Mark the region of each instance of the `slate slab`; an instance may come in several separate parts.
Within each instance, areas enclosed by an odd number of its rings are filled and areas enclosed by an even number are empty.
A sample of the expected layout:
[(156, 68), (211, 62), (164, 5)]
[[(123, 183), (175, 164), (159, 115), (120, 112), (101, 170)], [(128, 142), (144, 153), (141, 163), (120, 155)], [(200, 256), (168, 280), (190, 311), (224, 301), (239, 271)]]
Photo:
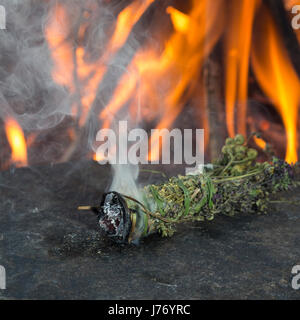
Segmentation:
[[(182, 226), (174, 237), (166, 240), (154, 235), (146, 239), (138, 246), (119, 246), (100, 236), (95, 215), (89, 213), (77, 212), (77, 205), (95, 204), (110, 184), (111, 176), (110, 168), (86, 161), (82, 162), (18, 169), (0, 173), (0, 264), (5, 267), (7, 275), (7, 290), (0, 290), (0, 299), (300, 299), (300, 290), (294, 290), (291, 285), (292, 267), (300, 263), (300, 205), (290, 203), (273, 206), (268, 215), (255, 216), (244, 213), (237, 217), (232, 218), (221, 216), (211, 222), (191, 224)], [(288, 195), (289, 199), (300, 201), (300, 189)], [(145, 174), (153, 180), (158, 180), (157, 175)]]

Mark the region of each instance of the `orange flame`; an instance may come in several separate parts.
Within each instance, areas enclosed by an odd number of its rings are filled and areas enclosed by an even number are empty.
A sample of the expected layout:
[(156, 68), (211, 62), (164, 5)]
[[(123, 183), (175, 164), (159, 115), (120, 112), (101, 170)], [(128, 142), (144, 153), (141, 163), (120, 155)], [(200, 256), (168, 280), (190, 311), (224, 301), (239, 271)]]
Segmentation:
[(246, 136), (246, 117), (248, 93), (248, 76), (250, 52), (252, 33), (252, 27), (256, 8), (259, 4), (260, 0), (239, 0), (231, 2), (230, 16), (228, 20), (229, 24), (225, 39), (226, 47), (225, 51), (226, 63), (225, 93), (226, 107), (226, 119), (228, 131), (232, 138), (235, 134), (235, 123), (234, 119), (235, 105), (238, 101), (238, 126), (237, 131)]
[(297, 132), (298, 110), (300, 99), (300, 82), (298, 77), (294, 70), (274, 22), (268, 11), (264, 8), (260, 13), (258, 28), (256, 33), (256, 38), (254, 42), (252, 58), (252, 64), (257, 79), (265, 93), (268, 96), (273, 100), (274, 104), (282, 119), (286, 132), (287, 137), (286, 162), (297, 162)]
[[(230, 137), (237, 132), (247, 135), (246, 123), (250, 56), (255, 74), (263, 90), (273, 101), (282, 118), (287, 134), (287, 144), (286, 161), (297, 161), (297, 122), (299, 98), (299, 80), (293, 69), (270, 14), (264, 8), (261, 0), (233, 0), (229, 3), (225, 0), (191, 0), (189, 12), (182, 12), (170, 5), (166, 10), (174, 27), (171, 35), (162, 34), (163, 49), (154, 47), (151, 41), (146, 42), (142, 48), (138, 50), (117, 85), (111, 99), (98, 116), (103, 128), (110, 128), (117, 112), (127, 107), (132, 120), (138, 123), (141, 118), (156, 122), (156, 129), (170, 128), (177, 117), (192, 98), (199, 97), (199, 76), (205, 60), (223, 34), (225, 46), (225, 88), (226, 122)], [(118, 15), (112, 35), (101, 56), (92, 60), (82, 42), (78, 40), (76, 48), (69, 39), (71, 33), (72, 21), (63, 2), (52, 8), (46, 28), (46, 36), (54, 63), (52, 76), (57, 83), (66, 87), (74, 97), (72, 106), (73, 114), (80, 119), (79, 125), (83, 126), (87, 120), (87, 116), (96, 96), (98, 88), (106, 72), (110, 60), (126, 42), (134, 26), (155, 0), (134, 0)], [(158, 136), (151, 136), (149, 160), (157, 160), (160, 155), (160, 137), (157, 130)], [(88, 29), (86, 19), (78, 29), (77, 39), (83, 39)], [(253, 32), (253, 25), (256, 20), (266, 23), (262, 28), (263, 32)], [(206, 107), (202, 98), (196, 100), (196, 107), (204, 111)], [(208, 119), (204, 119), (204, 129), (209, 131)], [(258, 145), (265, 148), (265, 142), (255, 139)], [(259, 41), (252, 41), (253, 36), (257, 37)]]
[(10, 145), (11, 149), (12, 155), (11, 154), (12, 162), (18, 167), (28, 166), (27, 153), (27, 148), (25, 139), (24, 134), (21, 127), (19, 125), (13, 118), (7, 118), (5, 124), (5, 129), (8, 141)]
[(147, 0), (143, 1), (139, 0), (133, 2), (120, 13), (118, 17), (116, 26), (115, 30), (108, 47), (109, 55), (111, 52), (115, 52), (124, 44), (128, 37), (133, 27), (141, 17), (147, 9), (155, 0)]
[[(71, 93), (79, 95), (80, 99), (80, 105), (73, 105), (73, 112), (74, 116), (80, 116), (79, 124), (82, 126), (86, 122), (88, 112), (96, 96), (97, 89), (107, 69), (106, 65), (108, 61), (125, 43), (133, 27), (147, 9), (155, 0), (135, 0), (119, 14), (114, 32), (110, 41), (104, 51), (104, 55), (94, 62), (86, 62), (86, 52), (84, 47), (78, 46), (74, 52), (72, 45), (67, 39), (70, 33), (70, 19), (64, 6), (58, 3), (52, 9), (49, 15), (49, 21), (47, 25), (45, 35), (49, 45), (55, 65), (52, 74), (54, 80), (58, 83), (67, 87)], [(85, 26), (83, 22), (78, 31), (78, 39), (84, 35)]]
[(266, 141), (261, 138), (254, 137), (254, 140), (257, 146), (259, 146), (262, 150), (266, 150), (265, 149), (267, 145)]
[[(171, 7), (167, 7), (167, 13), (169, 13), (175, 30), (174, 33), (166, 44), (164, 52), (158, 61), (161, 72), (158, 72), (156, 81), (166, 81), (171, 84), (165, 94), (166, 96), (162, 103), (164, 107), (161, 119), (157, 125), (156, 129), (170, 128), (173, 123), (187, 102), (197, 92), (197, 84), (195, 79), (198, 79), (204, 60), (209, 54), (219, 38), (221, 34), (222, 30), (224, 4), (223, 1), (214, 1), (204, 0), (200, 2), (193, 0), (190, 12), (185, 14)], [(151, 141), (151, 152), (148, 158), (152, 161), (159, 159), (160, 147), (160, 133), (156, 130), (157, 134), (152, 136)], [(205, 106), (200, 102), (198, 106), (203, 110)]]
[[(214, 46), (222, 31), (222, 25), (216, 22), (222, 21), (223, 1), (212, 2), (207, 0), (201, 2), (194, 0), (191, 11), (186, 14), (172, 7), (166, 8), (174, 27), (174, 32), (165, 43), (164, 49), (161, 53), (156, 51), (149, 45), (137, 52), (128, 69), (121, 79), (110, 102), (102, 112), (100, 118), (104, 121), (104, 127), (108, 127), (116, 112), (122, 108), (126, 102), (130, 102), (130, 112), (138, 122), (140, 116), (151, 120), (158, 119), (157, 129), (169, 128), (182, 110), (187, 101), (191, 98), (197, 87), (197, 78), (204, 60)], [(153, 135), (149, 144), (152, 148), (148, 158), (153, 161), (159, 158), (160, 147), (158, 130), (157, 135)], [(208, 19), (207, 12), (211, 12), (212, 16)]]
[(190, 19), (189, 16), (172, 7), (168, 7), (167, 9), (167, 13), (169, 13), (171, 17), (171, 19), (175, 29), (176, 30), (183, 33), (187, 33), (189, 30), (190, 23)]
[(73, 76), (73, 72), (74, 68), (73, 61), (72, 44), (65, 41), (70, 31), (69, 26), (70, 22), (66, 11), (62, 5), (57, 4), (52, 10), (49, 15), (49, 21), (45, 30), (45, 36), (49, 45), (51, 52), (55, 65), (52, 71), (52, 76), (54, 81), (61, 85), (66, 86), (70, 89), (71, 92), (74, 91)]

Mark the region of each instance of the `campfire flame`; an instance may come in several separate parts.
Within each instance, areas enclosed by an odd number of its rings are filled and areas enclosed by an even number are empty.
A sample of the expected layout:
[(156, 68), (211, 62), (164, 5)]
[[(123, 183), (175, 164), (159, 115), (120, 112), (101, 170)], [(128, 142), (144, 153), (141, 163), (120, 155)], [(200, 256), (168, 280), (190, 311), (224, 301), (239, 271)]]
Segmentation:
[[(55, 65), (52, 73), (54, 81), (69, 88), (70, 92), (80, 97), (80, 101), (79, 105), (73, 105), (73, 114), (76, 116), (80, 115), (80, 126), (84, 125), (87, 119), (88, 112), (96, 96), (98, 86), (107, 70), (107, 65), (110, 59), (125, 43), (134, 25), (149, 6), (155, 0), (147, 0), (145, 1), (135, 1), (127, 7), (119, 14), (114, 32), (104, 51), (104, 55), (95, 62), (91, 62), (87, 61), (88, 54), (83, 46), (79, 45), (74, 51), (73, 43), (66, 41), (71, 32), (71, 24), (68, 18), (68, 14), (63, 4), (59, 3), (54, 7), (50, 13), (45, 35), (49, 45)], [(85, 20), (78, 30), (77, 39), (80, 40), (80, 35), (83, 36), (88, 25)]]
[(256, 9), (260, 3), (260, 0), (247, 0), (241, 1), (239, 0), (230, 2), (230, 11), (232, 14), (229, 23), (228, 29), (225, 35), (225, 75), (225, 90), (226, 112), (226, 121), (229, 134), (232, 138), (236, 134), (235, 125), (235, 110), (237, 106), (237, 132), (242, 134), (245, 136), (247, 134), (246, 123), (247, 105), (248, 95), (249, 62), (252, 34), (252, 28)]
[[(148, 120), (159, 119), (155, 129), (161, 130), (170, 127), (182, 110), (186, 103), (193, 95), (197, 89), (197, 80), (204, 60), (212, 49), (220, 35), (221, 29), (216, 22), (219, 18), (218, 13), (223, 11), (222, 2), (200, 1), (193, 1), (193, 5), (189, 15), (183, 13), (170, 6), (165, 11), (170, 15), (174, 28), (174, 32), (166, 42), (161, 53), (154, 50), (149, 43), (137, 52), (123, 77), (120, 81), (110, 102), (100, 114), (100, 118), (104, 123), (103, 128), (109, 127), (117, 111), (121, 109), (127, 101), (131, 101), (130, 108), (131, 114)], [(152, 136), (150, 141), (151, 149), (149, 155), (149, 160), (153, 161), (158, 159), (160, 154), (159, 131)], [(207, 11), (216, 13), (208, 21)], [(143, 107), (140, 106), (140, 101), (143, 101)]]
[(286, 158), (287, 162), (297, 162), (297, 134), (298, 108), (300, 101), (300, 81), (291, 63), (278, 32), (275, 23), (267, 10), (264, 8), (261, 12), (259, 19), (261, 22), (260, 30), (264, 32), (257, 33), (257, 38), (253, 45), (254, 49), (252, 53), (252, 63), (254, 72), (261, 87), (267, 96), (271, 98), (282, 119), (286, 132), (287, 139)]
[[(247, 135), (247, 110), (250, 55), (252, 56), (251, 63), (258, 81), (267, 96), (272, 99), (283, 121), (287, 134), (286, 161), (291, 162), (297, 161), (297, 129), (299, 80), (290, 62), (277, 30), (267, 10), (262, 8), (261, 0), (236, 0), (231, 2), (226, 21), (223, 14), (227, 5), (224, 0), (213, 1), (205, 0), (198, 1), (192, 0), (190, 12), (184, 13), (171, 6), (166, 8), (166, 12), (170, 17), (174, 28), (173, 33), (165, 42), (164, 49), (160, 52), (152, 47), (150, 41), (137, 51), (127, 69), (119, 81), (110, 100), (98, 116), (103, 128), (110, 128), (118, 111), (128, 104), (130, 114), (137, 124), (142, 119), (150, 121), (157, 120), (156, 129), (170, 128), (187, 103), (199, 88), (198, 77), (204, 61), (223, 34), (225, 28), (224, 40), (225, 72), (225, 102), (227, 130), (230, 136), (240, 133)], [(80, 125), (85, 123), (87, 113), (96, 96), (96, 91), (107, 69), (111, 57), (124, 45), (134, 26), (154, 0), (136, 0), (126, 7), (118, 16), (113, 34), (107, 44), (102, 57), (94, 63), (86, 62), (87, 53), (84, 47), (78, 47), (75, 52), (77, 74), (74, 78), (74, 50), (69, 42), (65, 40), (70, 32), (70, 23), (66, 10), (62, 4), (55, 6), (46, 29), (46, 35), (55, 65), (52, 78), (57, 82), (68, 87), (71, 93), (80, 94), (82, 109), (78, 106), (73, 108), (81, 118)], [(266, 25), (260, 41), (252, 42), (253, 26), (258, 15)], [(149, 159), (153, 161), (159, 158), (160, 146), (159, 133), (151, 137)], [(255, 139), (260, 148), (266, 145), (262, 139)], [(76, 87), (76, 77), (80, 82), (80, 88)], [(84, 22), (80, 29), (83, 35), (85, 26)], [(205, 109), (199, 101), (197, 108)]]
[(7, 118), (5, 122), (5, 129), (8, 141), (10, 145), (11, 149), (11, 159), (13, 163), (16, 167), (23, 167), (28, 165), (27, 154), (27, 150), (26, 141), (22, 129), (18, 123), (17, 121), (16, 121), (12, 118)]
[[(179, 115), (192, 105), (204, 114), (207, 110), (202, 97), (198, 97), (203, 85), (200, 79), (206, 59), (215, 48), (217, 43), (221, 43), (223, 49), (224, 89), (224, 107), (227, 131), (231, 137), (238, 133), (248, 135), (250, 130), (247, 120), (247, 113), (250, 107), (249, 100), (249, 75), (252, 71), (262, 91), (272, 102), (282, 120), (286, 134), (286, 161), (297, 162), (298, 140), (297, 133), (300, 86), (299, 78), (294, 69), (280, 34), (269, 10), (261, 0), (233, 0), (229, 3), (225, 0), (190, 0), (184, 11), (171, 5), (165, 6), (165, 19), (169, 21), (171, 29), (160, 29), (160, 34), (155, 37), (155, 41), (149, 36), (141, 43), (127, 63), (123, 73), (114, 86), (112, 94), (97, 114), (101, 128), (112, 128), (120, 112), (136, 126), (142, 123), (155, 123), (155, 129), (170, 129)], [(135, 27), (150, 7), (157, 5), (159, 1), (151, 0), (133, 0), (119, 12), (114, 23), (108, 29), (108, 39), (99, 44), (99, 52), (91, 54), (85, 40), (91, 32), (91, 19), (100, 6), (91, 0), (76, 9), (76, 13), (71, 13), (67, 3), (58, 0), (50, 9), (45, 27), (45, 37), (53, 60), (52, 77), (54, 82), (68, 90), (71, 97), (70, 112), (76, 120), (77, 127), (73, 131), (67, 130), (74, 140), (79, 139), (80, 129), (86, 126), (92, 116), (91, 112), (96, 100), (100, 84), (105, 81), (105, 77), (114, 58), (126, 44)], [(27, 165), (27, 154), (25, 138), (21, 128), (14, 119), (8, 118), (5, 124), (6, 132), (12, 151), (12, 161), (19, 165)], [(148, 143), (151, 147), (148, 157), (151, 161), (159, 159), (161, 144), (160, 137), (161, 133), (157, 132)], [(203, 118), (198, 125), (209, 132), (209, 120)], [(264, 149), (267, 144), (264, 140), (255, 138), (257, 145)]]

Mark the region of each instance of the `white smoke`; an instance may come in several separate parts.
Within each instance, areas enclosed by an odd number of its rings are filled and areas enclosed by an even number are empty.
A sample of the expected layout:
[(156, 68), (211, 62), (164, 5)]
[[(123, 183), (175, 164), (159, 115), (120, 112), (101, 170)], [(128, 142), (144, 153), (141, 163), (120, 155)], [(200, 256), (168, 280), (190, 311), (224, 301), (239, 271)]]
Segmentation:
[(4, 119), (9, 116), (14, 117), (25, 130), (38, 130), (47, 129), (55, 126), (60, 123), (66, 114), (70, 114), (70, 104), (68, 91), (54, 82), (51, 76), (52, 63), (48, 46), (43, 34), (43, 29), (47, 16), (48, 8), (51, 1), (47, 2), (27, 0), (1, 0), (0, 4), (6, 8), (6, 29), (0, 31), (0, 118)]
[[(72, 106), (74, 99), (79, 99), (80, 92), (76, 92), (77, 96), (70, 93), (69, 89), (57, 83), (53, 79), (52, 74), (54, 63), (45, 35), (45, 30), (49, 21), (49, 11), (59, 3), (63, 4), (70, 16), (71, 25), (70, 33), (65, 40), (76, 46), (74, 36), (83, 7), (89, 14), (88, 26), (84, 41), (80, 45), (84, 47), (87, 60), (98, 61), (105, 50), (107, 42), (112, 33), (118, 12), (127, 5), (121, 1), (89, 0), (85, 1), (73, 0), (0, 0), (0, 4), (6, 9), (6, 30), (0, 30), (0, 119), (5, 120), (8, 116), (16, 119), (23, 129), (27, 132), (46, 130), (54, 128), (64, 120), (66, 116), (71, 116)], [(108, 70), (97, 91), (97, 98), (91, 106), (91, 111), (85, 129), (87, 136), (85, 143), (95, 150), (95, 138), (97, 130), (101, 129), (101, 124), (98, 120), (99, 113), (108, 103), (119, 79), (122, 74), (127, 71), (127, 66), (140, 44), (133, 31), (126, 43), (107, 63)], [(135, 183), (138, 173), (138, 166), (132, 167), (114, 166), (115, 177), (111, 189), (136, 196), (137, 192)], [(128, 119), (128, 113), (123, 110), (115, 121)], [(45, 148), (45, 154), (53, 151)], [(55, 148), (62, 149), (56, 144)], [(79, 91), (82, 89), (79, 82)], [(46, 140), (43, 145), (48, 145)]]

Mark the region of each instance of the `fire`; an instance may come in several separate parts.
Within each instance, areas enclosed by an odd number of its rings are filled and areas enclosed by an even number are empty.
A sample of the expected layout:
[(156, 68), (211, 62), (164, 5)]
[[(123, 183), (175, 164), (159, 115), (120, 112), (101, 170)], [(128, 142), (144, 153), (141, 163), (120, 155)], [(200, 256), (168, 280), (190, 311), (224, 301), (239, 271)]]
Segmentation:
[(28, 166), (27, 153), (27, 148), (25, 139), (24, 134), (21, 127), (20, 126), (17, 121), (16, 121), (12, 118), (8, 118), (5, 122), (5, 129), (8, 141), (10, 145), (11, 149), (11, 156), (12, 162), (18, 167)]
[(49, 21), (47, 27), (45, 31), (45, 36), (47, 40), (55, 65), (52, 71), (52, 76), (54, 81), (63, 86), (67, 86), (72, 93), (75, 90), (73, 80), (73, 74), (74, 66), (73, 61), (72, 44), (65, 41), (70, 31), (69, 26), (70, 21), (69, 21), (67, 13), (62, 5), (56, 5), (52, 10), (49, 15)]
[[(299, 80), (293, 68), (281, 38), (273, 20), (268, 10), (262, 5), (260, 0), (232, 1), (231, 16), (228, 29), (225, 35), (225, 85), (226, 119), (228, 132), (230, 136), (234, 136), (236, 131), (245, 135), (247, 134), (246, 121), (247, 110), (249, 69), (250, 55), (252, 56), (251, 62), (255, 74), (259, 83), (266, 95), (272, 99), (283, 121), (287, 135), (286, 161), (291, 162), (297, 162), (297, 125), (299, 98)], [(256, 144), (264, 149), (267, 143), (261, 139), (255, 139)], [(257, 32), (253, 27), (255, 17), (258, 25), (261, 22)], [(237, 119), (237, 127), (235, 122)]]
[[(70, 93), (74, 95), (74, 100), (80, 100), (79, 105), (73, 104), (72, 109), (73, 115), (79, 118), (79, 124), (83, 125), (87, 116), (89, 108), (95, 97), (97, 86), (105, 70), (104, 66), (85, 62), (85, 49), (79, 45), (75, 49), (73, 48), (74, 44), (67, 40), (70, 33), (71, 35), (71, 22), (66, 9), (62, 3), (57, 3), (51, 10), (49, 14), (49, 20), (45, 30), (45, 34), (52, 56), (54, 63), (54, 67), (52, 71), (53, 80), (59, 84), (68, 88)], [(84, 32), (85, 28), (84, 23), (78, 30), (77, 38), (80, 38)]]
[[(135, 116), (137, 122), (139, 116), (150, 120), (158, 119), (156, 129), (170, 128), (172, 124), (183, 109), (186, 102), (190, 99), (197, 89), (197, 84), (195, 80), (198, 76), (203, 62), (215, 44), (221, 33), (221, 24), (215, 23), (218, 19), (222, 20), (223, 1), (217, 1), (213, 4), (209, 1), (194, 1), (191, 11), (185, 14), (172, 7), (166, 9), (174, 26), (174, 32), (165, 43), (164, 49), (161, 53), (154, 50), (148, 45), (137, 52), (126, 72), (120, 81), (110, 102), (102, 112), (100, 117), (104, 122), (104, 127), (108, 127), (116, 112), (122, 108), (126, 102), (131, 101), (131, 114)], [(153, 135), (150, 142), (151, 150), (149, 157), (151, 161), (157, 160), (160, 150), (159, 135)], [(214, 13), (208, 21), (207, 11)]]
[[(165, 49), (159, 61), (159, 70), (162, 70), (157, 75), (157, 81), (163, 81), (167, 78), (167, 82), (173, 84), (167, 89), (163, 103), (165, 109), (162, 113), (161, 119), (157, 125), (156, 129), (170, 128), (173, 123), (191, 97), (196, 94), (198, 87), (195, 81), (198, 78), (205, 59), (209, 54), (219, 38), (221, 34), (222, 30), (224, 4), (221, 0), (212, 2), (207, 0), (199, 1), (193, 0), (190, 12), (185, 14), (171, 7), (167, 7), (167, 13), (169, 13), (174, 27), (174, 33), (166, 44)], [(157, 160), (159, 156), (160, 146), (160, 138), (157, 130), (158, 135), (153, 135), (151, 139), (151, 152), (149, 156), (150, 160)], [(198, 102), (198, 108), (204, 109), (202, 102)], [(208, 12), (212, 13), (208, 19)]]
[(148, 0), (142, 1), (138, 0), (133, 2), (120, 13), (118, 17), (115, 30), (108, 47), (108, 52), (114, 52), (118, 49), (124, 44), (128, 37), (133, 27), (143, 14), (146, 10), (155, 0)]
[(266, 148), (267, 144), (262, 138), (260, 138), (254, 137), (254, 140), (256, 144), (257, 145), (263, 150)]
[[(161, 46), (154, 47), (151, 39), (145, 40), (141, 48), (136, 51), (123, 74), (119, 80), (110, 99), (99, 113), (98, 118), (102, 128), (110, 128), (118, 112), (124, 112), (135, 126), (145, 120), (156, 124), (156, 129), (169, 129), (180, 114), (191, 100), (204, 113), (209, 106), (205, 106), (199, 94), (202, 85), (199, 80), (205, 60), (210, 54), (219, 40), (223, 39), (224, 57), (224, 92), (227, 130), (230, 136), (234, 136), (237, 132), (247, 135), (248, 81), (250, 68), (253, 68), (256, 77), (265, 94), (272, 99), (283, 121), (287, 135), (287, 143), (286, 160), (290, 162), (297, 160), (297, 124), (299, 97), (299, 80), (290, 62), (273, 20), (261, 0), (233, 0), (229, 2), (225, 0), (191, 0), (189, 9), (183, 12), (171, 6), (165, 8), (173, 27), (172, 33), (162, 32), (159, 39)], [(76, 41), (70, 41), (70, 34), (73, 34), (71, 16), (65, 3), (60, 1), (51, 9), (45, 35), (50, 48), (54, 64), (52, 75), (55, 82), (68, 88), (73, 98), (72, 113), (78, 120), (79, 128), (87, 123), (90, 110), (97, 96), (97, 91), (105, 76), (112, 59), (126, 43), (134, 27), (155, 0), (133, 0), (119, 13), (112, 31), (112, 35), (99, 55), (92, 58), (84, 44), (83, 38), (89, 31), (88, 14), (79, 15), (82, 19), (74, 36)], [(154, 135), (149, 142), (151, 146), (149, 160), (158, 160), (160, 152), (160, 137)], [(255, 32), (258, 22), (263, 20), (262, 32)], [(256, 143), (263, 148), (267, 145), (263, 140), (255, 139)], [(204, 127), (209, 133), (209, 121), (204, 118)]]
[[(46, 28), (45, 35), (49, 45), (55, 65), (52, 74), (54, 81), (67, 87), (74, 96), (80, 99), (79, 105), (73, 105), (73, 114), (80, 118), (79, 123), (82, 127), (86, 122), (88, 113), (92, 104), (95, 99), (98, 87), (107, 69), (106, 66), (111, 58), (125, 43), (132, 29), (135, 24), (146, 10), (155, 0), (149, 0), (143, 1), (139, 0), (133, 2), (120, 13), (117, 20), (115, 29), (110, 41), (104, 51), (104, 55), (94, 62), (87, 61), (88, 55), (84, 47), (79, 45), (74, 51), (73, 43), (67, 41), (68, 37), (71, 32), (71, 22), (66, 9), (63, 4), (58, 3), (52, 9), (49, 15), (49, 21)], [(78, 30), (77, 36), (78, 40), (84, 35), (87, 25), (84, 21)]]
[(259, 19), (262, 23), (258, 25), (259, 30), (256, 34), (252, 55), (252, 64), (255, 75), (265, 94), (273, 100), (274, 104), (282, 119), (286, 132), (287, 139), (286, 158), (286, 162), (297, 162), (297, 132), (298, 108), (300, 101), (300, 82), (298, 77), (294, 70), (283, 44), (278, 31), (274, 22), (268, 11), (265, 9), (261, 11)]
[(229, 134), (232, 138), (235, 134), (235, 121), (234, 121), (236, 102), (238, 105), (238, 117), (237, 129), (239, 133), (246, 135), (246, 119), (248, 92), (248, 80), (249, 62), (252, 34), (252, 27), (256, 9), (260, 2), (260, 0), (246, 0), (242, 1), (238, 0), (231, 2), (230, 15), (228, 30), (225, 36), (225, 52), (226, 62), (225, 71), (226, 75), (225, 80), (226, 121)]
[(190, 24), (190, 20), (189, 16), (172, 7), (168, 7), (167, 9), (167, 13), (169, 13), (171, 17), (175, 30), (176, 30), (183, 33), (188, 33)]

